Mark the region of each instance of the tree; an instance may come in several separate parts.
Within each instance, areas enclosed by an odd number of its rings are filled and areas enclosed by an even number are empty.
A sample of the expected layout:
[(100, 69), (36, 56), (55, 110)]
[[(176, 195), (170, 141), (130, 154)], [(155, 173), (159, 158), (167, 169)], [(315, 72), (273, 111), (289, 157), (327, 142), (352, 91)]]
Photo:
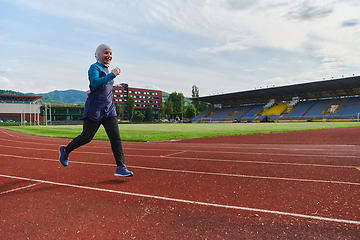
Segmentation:
[(165, 105), (165, 113), (168, 118), (171, 118), (173, 114), (173, 103), (171, 99), (169, 97), (167, 100), (166, 98)]
[(145, 117), (146, 116), (139, 111), (137, 115), (137, 118), (141, 120), (142, 121), (144, 121)]
[[(199, 88), (195, 85), (193, 85), (192, 88), (192, 98), (200, 97), (199, 96)], [(197, 109), (198, 107), (199, 101), (195, 100), (193, 100), (194, 107)]]
[(184, 103), (185, 103), (183, 94), (181, 93), (174, 92), (170, 94), (168, 99), (170, 99), (172, 101), (173, 105), (173, 112), (170, 117), (172, 118), (181, 117), (182, 109), (183, 106), (184, 108)]
[(152, 106), (150, 105), (148, 105), (147, 109), (146, 107), (145, 115), (145, 119), (148, 121), (152, 120), (154, 116)]
[(205, 102), (201, 102), (201, 100), (198, 105), (197, 112), (197, 113), (201, 113), (202, 112), (211, 106), (211, 104)]
[[(211, 104), (204, 102), (193, 100), (193, 104), (196, 109), (196, 115), (202, 112), (211, 106)], [(199, 97), (199, 88), (195, 85), (193, 85), (192, 88), (192, 97), (195, 98), (195, 97)]]
[(185, 114), (185, 118), (189, 118), (190, 119), (194, 118), (197, 114), (197, 111), (193, 104), (192, 103), (190, 104), (186, 107)]
[(160, 106), (159, 110), (160, 114), (160, 118), (163, 119), (166, 117), (165, 111), (165, 107), (163, 103), (161, 103)]
[(116, 104), (116, 108), (117, 118), (120, 119), (121, 119), (122, 109), (120, 105), (118, 104)]
[(131, 121), (133, 119), (134, 111), (135, 101), (133, 97), (129, 96), (128, 97), (127, 102), (128, 108), (129, 120)]

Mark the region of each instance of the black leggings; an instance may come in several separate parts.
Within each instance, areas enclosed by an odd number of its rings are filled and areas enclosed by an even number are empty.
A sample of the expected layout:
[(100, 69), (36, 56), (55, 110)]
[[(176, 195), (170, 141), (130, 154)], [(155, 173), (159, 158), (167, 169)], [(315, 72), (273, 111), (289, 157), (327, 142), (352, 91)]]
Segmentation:
[(104, 118), (98, 121), (93, 121), (86, 117), (83, 121), (83, 132), (69, 143), (66, 148), (66, 152), (69, 153), (77, 148), (90, 142), (98, 130), (101, 124), (103, 125), (110, 140), (112, 151), (115, 158), (116, 164), (118, 166), (122, 166), (125, 161), (120, 137), (118, 124), (117, 117), (113, 117), (109, 118)]

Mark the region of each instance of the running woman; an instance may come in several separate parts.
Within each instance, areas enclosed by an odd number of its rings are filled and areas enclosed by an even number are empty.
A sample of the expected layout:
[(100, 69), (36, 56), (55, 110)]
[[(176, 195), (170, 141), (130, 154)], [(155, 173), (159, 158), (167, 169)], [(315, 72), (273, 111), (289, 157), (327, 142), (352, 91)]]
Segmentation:
[(96, 50), (95, 55), (97, 62), (91, 65), (88, 71), (90, 92), (87, 97), (84, 110), (83, 119), (83, 130), (81, 134), (75, 138), (66, 146), (60, 146), (60, 154), (59, 161), (64, 167), (68, 166), (69, 156), (70, 153), (77, 148), (90, 142), (93, 138), (102, 123), (110, 140), (112, 151), (117, 165), (114, 176), (128, 177), (133, 176), (133, 172), (129, 171), (126, 166), (119, 131), (117, 116), (112, 94), (112, 90), (114, 82), (114, 78), (121, 73), (121, 69), (117, 67), (113, 69), (109, 73), (109, 68), (112, 57), (112, 50), (110, 46), (106, 44), (100, 44)]

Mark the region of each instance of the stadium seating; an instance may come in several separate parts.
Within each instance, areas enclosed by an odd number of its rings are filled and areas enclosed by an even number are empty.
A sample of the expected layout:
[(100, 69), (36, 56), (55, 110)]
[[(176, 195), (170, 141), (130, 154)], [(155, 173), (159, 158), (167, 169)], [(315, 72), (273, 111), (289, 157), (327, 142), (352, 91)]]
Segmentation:
[(350, 97), (348, 98), (322, 99), (318, 100), (306, 100), (300, 101), (294, 106), (289, 107), (288, 103), (280, 103), (274, 105), (268, 109), (264, 109), (265, 104), (224, 107), (220, 109), (207, 109), (192, 119), (192, 122), (196, 122), (200, 121), (204, 122), (208, 121), (231, 122), (249, 122), (272, 121), (325, 121), (357, 120), (360, 112), (360, 97)]
[(360, 98), (358, 97), (354, 97), (350, 98), (344, 99), (345, 100), (343, 105), (337, 111), (333, 113), (329, 113), (328, 117), (326, 118), (331, 119), (356, 119), (358, 118), (358, 114), (360, 111)]
[(323, 117), (325, 114), (326, 113), (322, 113), (325, 108), (330, 104), (332, 100), (330, 99), (325, 99), (327, 100), (316, 101), (316, 103), (303, 115), (308, 119), (312, 119), (310, 120), (319, 119), (323, 119)]
[(269, 109), (268, 109), (261, 114), (264, 116), (269, 116), (278, 115), (278, 116), (282, 114), (286, 109), (287, 104), (278, 104), (273, 106)]
[(236, 109), (239, 107), (225, 107), (221, 109), (220, 109), (212, 114), (212, 115), (208, 117), (211, 118), (211, 121), (224, 121), (226, 119), (227, 115), (228, 115)]
[(306, 118), (302, 116), (316, 103), (316, 100), (312, 100), (308, 101), (302, 101), (297, 104), (288, 114), (281, 116), (281, 119), (284, 120), (288, 120), (292, 119), (297, 120), (304, 119)]
[(196, 116), (190, 121), (195, 122), (202, 121), (203, 118), (209, 114), (210, 114), (213, 109), (209, 108), (207, 109)]
[(252, 109), (242, 116), (239, 120), (242, 121), (250, 121), (254, 120), (263, 109), (263, 106), (266, 104), (258, 104), (260, 105), (255, 105)]
[(240, 119), (252, 109), (256, 106), (254, 105), (248, 105), (246, 106), (242, 106), (237, 113), (234, 114), (236, 115), (230, 116), (227, 118), (230, 120), (238, 120)]

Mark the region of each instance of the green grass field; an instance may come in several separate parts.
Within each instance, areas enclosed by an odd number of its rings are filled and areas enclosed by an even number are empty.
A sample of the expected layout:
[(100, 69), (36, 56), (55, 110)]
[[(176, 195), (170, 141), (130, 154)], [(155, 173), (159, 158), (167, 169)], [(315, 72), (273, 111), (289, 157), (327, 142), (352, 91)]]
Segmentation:
[[(303, 122), (299, 123), (223, 123), (189, 124), (191, 123), (183, 124), (176, 123), (172, 124), (119, 124), (121, 137), (123, 141), (153, 141), (194, 138), (221, 136), (238, 135), (262, 133), (280, 132), (319, 129), (339, 128), (348, 127), (360, 127), (360, 122)], [(82, 129), (82, 125), (52, 125), (50, 126), (2, 126), (2, 128), (24, 133), (33, 135), (50, 137), (65, 138), (72, 139), (81, 133)], [(105, 130), (101, 127), (93, 139), (102, 140), (108, 140)]]

